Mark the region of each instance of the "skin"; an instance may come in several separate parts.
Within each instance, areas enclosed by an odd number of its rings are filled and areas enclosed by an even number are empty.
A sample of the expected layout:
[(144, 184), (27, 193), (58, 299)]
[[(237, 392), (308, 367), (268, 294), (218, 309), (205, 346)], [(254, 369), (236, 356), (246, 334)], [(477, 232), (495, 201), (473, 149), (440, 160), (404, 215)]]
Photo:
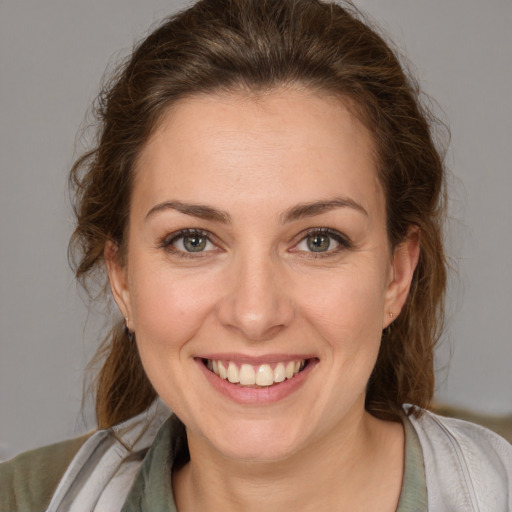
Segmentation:
[[(406, 299), (419, 251), (418, 237), (413, 234), (399, 246), (391, 250), (386, 232), (385, 197), (377, 175), (374, 144), (370, 133), (339, 100), (306, 90), (282, 88), (256, 96), (242, 93), (193, 97), (174, 104), (142, 151), (136, 171), (129, 222), (126, 264), (118, 263), (115, 246), (106, 247), (106, 259), (115, 300), (136, 337), (143, 365), (157, 393), (186, 425), (192, 460), (172, 477), (179, 510), (296, 510), (396, 510), (403, 473), (403, 430), (400, 424), (377, 420), (364, 410), (365, 389), (377, 357), (382, 331), (399, 313)], [(299, 388), (274, 403), (240, 404), (218, 392), (204, 375), (197, 358), (213, 352), (251, 357), (306, 354), (317, 362)], [(310, 251), (308, 230), (325, 228), (340, 234), (347, 245), (331, 237), (329, 249), (321, 254)], [(176, 233), (183, 229), (202, 229), (210, 235), (202, 252), (188, 253)], [(169, 201), (206, 206), (222, 213), (202, 219), (195, 210), (160, 206)], [(310, 209), (308, 216), (289, 216), (300, 205), (330, 202), (330, 207)], [(333, 207), (333, 199), (346, 201)]]

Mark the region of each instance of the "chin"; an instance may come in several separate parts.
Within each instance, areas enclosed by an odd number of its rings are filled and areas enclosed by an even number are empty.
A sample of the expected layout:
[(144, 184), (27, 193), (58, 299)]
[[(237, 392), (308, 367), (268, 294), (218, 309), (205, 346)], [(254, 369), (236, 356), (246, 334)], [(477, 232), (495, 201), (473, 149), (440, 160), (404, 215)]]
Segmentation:
[(225, 456), (233, 460), (252, 462), (278, 462), (289, 458), (299, 451), (301, 443), (295, 442), (287, 436), (282, 436), (277, 439), (275, 435), (267, 434), (260, 434), (259, 436), (249, 435), (229, 439), (220, 447)]
[(251, 421), (246, 420), (229, 426), (223, 424), (215, 437), (215, 432), (212, 428), (208, 430), (208, 441), (222, 456), (234, 460), (252, 462), (277, 462), (293, 456), (304, 444), (304, 433), (297, 430), (298, 422), (294, 421), (294, 426), (274, 420), (255, 419)]

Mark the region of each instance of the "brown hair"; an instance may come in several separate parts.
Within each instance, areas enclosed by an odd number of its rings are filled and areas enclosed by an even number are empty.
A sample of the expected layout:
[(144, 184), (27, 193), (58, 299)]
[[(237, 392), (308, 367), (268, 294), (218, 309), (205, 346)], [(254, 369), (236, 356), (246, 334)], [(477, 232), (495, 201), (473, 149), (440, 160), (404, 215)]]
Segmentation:
[[(317, 0), (202, 0), (186, 10), (168, 19), (136, 47), (128, 61), (103, 89), (97, 105), (99, 136), (97, 146), (77, 160), (71, 171), (77, 226), (70, 243), (77, 278), (85, 284), (86, 278), (102, 268), (105, 243), (111, 239), (119, 248), (122, 259), (130, 202), (131, 186), (136, 159), (163, 114), (177, 100), (194, 94), (236, 90), (261, 91), (288, 84), (294, 84), (336, 95), (349, 101), (373, 135), (378, 147), (379, 174), (386, 196), (388, 231), (392, 247), (403, 241), (411, 225), (418, 226), (421, 234), (421, 253), (408, 299), (399, 317), (383, 334), (379, 356), (367, 390), (366, 409), (379, 418), (395, 418), (402, 403), (409, 403), (428, 408), (434, 387), (433, 349), (442, 329), (446, 268), (441, 232), (444, 209), (444, 171), (442, 159), (433, 141), (427, 111), (420, 105), (416, 83), (405, 74), (396, 56), (383, 39), (348, 1), (342, 6)], [(146, 409), (156, 395), (143, 370), (135, 344), (130, 343), (120, 323), (114, 327), (97, 354), (104, 362), (97, 379), (96, 410), (99, 427), (108, 427)]]

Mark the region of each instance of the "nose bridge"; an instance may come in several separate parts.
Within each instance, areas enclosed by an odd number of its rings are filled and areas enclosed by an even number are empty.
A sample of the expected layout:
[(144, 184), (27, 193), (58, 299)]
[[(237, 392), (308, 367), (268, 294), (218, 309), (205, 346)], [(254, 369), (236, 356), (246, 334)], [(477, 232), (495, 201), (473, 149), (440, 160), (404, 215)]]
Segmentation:
[(293, 307), (291, 299), (286, 291), (284, 271), (279, 260), (261, 248), (239, 252), (235, 258), (230, 273), (230, 281), (229, 291), (223, 300), (219, 308), (219, 316), (222, 323), (242, 333), (247, 339), (255, 341), (268, 339), (275, 335), (288, 325), (293, 316)]

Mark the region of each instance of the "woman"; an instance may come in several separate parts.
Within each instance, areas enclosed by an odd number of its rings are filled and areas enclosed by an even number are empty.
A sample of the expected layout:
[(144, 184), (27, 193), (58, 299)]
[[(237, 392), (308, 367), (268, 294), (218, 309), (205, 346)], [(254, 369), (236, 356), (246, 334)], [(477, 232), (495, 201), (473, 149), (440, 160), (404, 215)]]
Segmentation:
[(441, 329), (446, 274), (441, 235), (444, 197), (443, 165), (414, 86), (385, 42), (351, 8), (310, 0), (204, 0), (167, 21), (144, 40), (102, 94), (99, 104), (100, 134), (97, 147), (78, 160), (70, 174), (76, 191), (77, 228), (72, 240), (77, 276), (81, 281), (105, 269), (114, 299), (123, 317), (100, 351), (105, 360), (98, 379), (96, 402), (99, 431), (89, 437), (21, 456), (2, 469), (3, 509), (50, 510), (180, 510), (351, 510), (379, 511), (510, 510), (512, 449), (503, 439), (479, 427), (427, 413), (433, 391), (433, 348)]

